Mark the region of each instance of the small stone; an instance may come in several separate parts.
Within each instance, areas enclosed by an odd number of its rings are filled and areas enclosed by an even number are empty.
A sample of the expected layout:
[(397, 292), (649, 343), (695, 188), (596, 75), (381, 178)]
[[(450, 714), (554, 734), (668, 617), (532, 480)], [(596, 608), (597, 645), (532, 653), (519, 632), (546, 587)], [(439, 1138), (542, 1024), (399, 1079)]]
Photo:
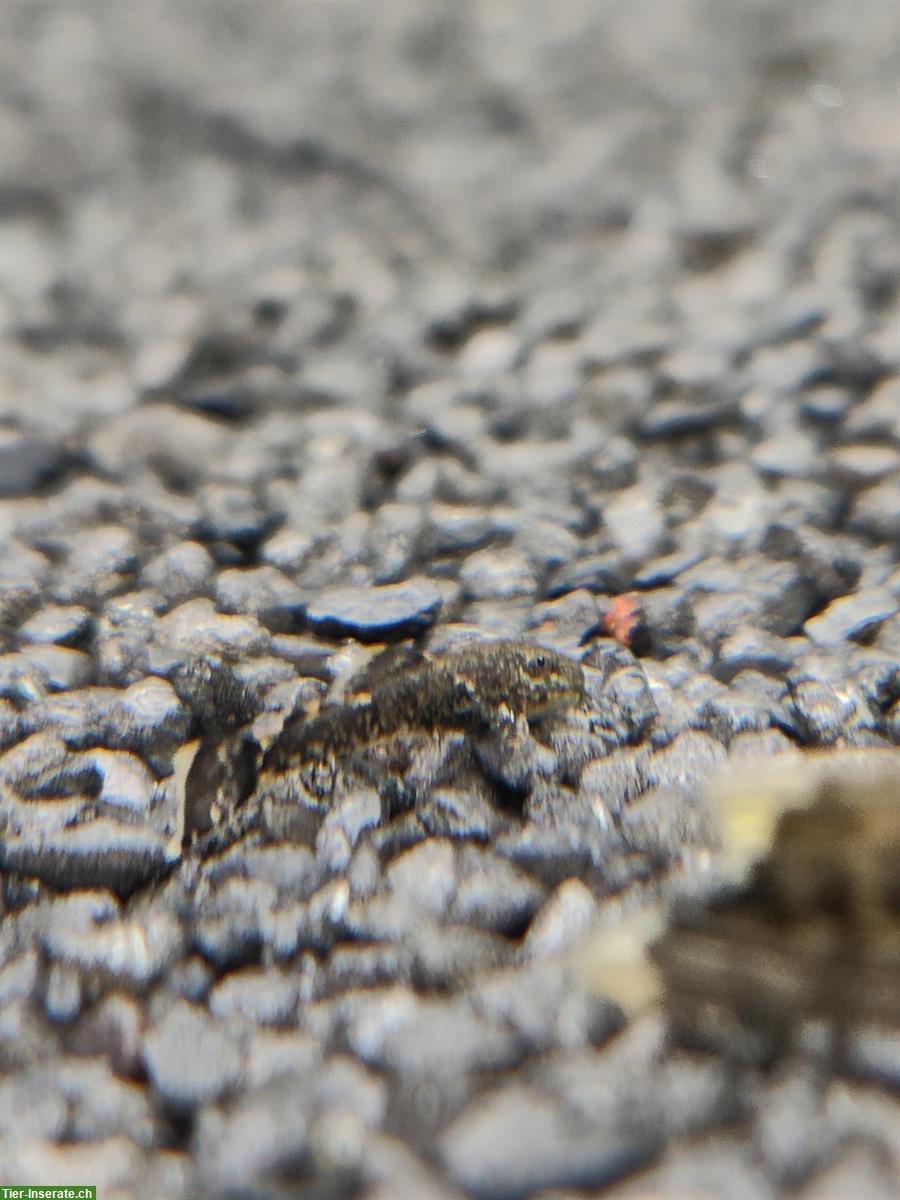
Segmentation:
[(413, 908), (439, 916), (443, 915), (456, 889), (456, 849), (449, 840), (431, 839), (397, 856), (387, 867), (385, 878), (391, 890)]
[(797, 478), (804, 479), (814, 475), (820, 466), (821, 458), (820, 448), (814, 438), (795, 429), (774, 436), (758, 444), (751, 453), (751, 461), (762, 474), (779, 478)]
[(399, 584), (373, 588), (338, 588), (322, 591), (307, 607), (307, 621), (311, 629), (321, 636), (331, 638), (354, 637), (363, 642), (395, 641), (420, 635), (435, 623), (444, 598), (439, 587), (428, 579), (418, 578)]
[(693, 618), (695, 634), (706, 645), (716, 647), (736, 632), (759, 619), (761, 606), (756, 598), (743, 591), (711, 593), (696, 600), (693, 607)]
[(133, 534), (121, 526), (110, 524), (77, 531), (62, 539), (60, 548), (65, 555), (65, 564), (56, 570), (53, 591), (56, 599), (63, 603), (95, 603), (97, 599), (124, 590), (136, 566), (136, 544)]
[(227, 613), (252, 613), (268, 626), (286, 632), (301, 626), (306, 608), (304, 597), (299, 587), (273, 566), (264, 566), (252, 568), (235, 568), (219, 573), (216, 584), (216, 596), (220, 609)]
[(94, 647), (104, 678), (119, 684), (129, 684), (149, 672), (149, 648), (157, 627), (157, 616), (160, 598), (153, 593), (137, 592), (118, 596), (107, 601), (98, 624)]
[(57, 904), (41, 937), (41, 944), (51, 959), (95, 975), (102, 974), (122, 985), (144, 987), (159, 976), (175, 962), (182, 948), (181, 928), (173, 916), (162, 911), (140, 913), (132, 917), (122, 916), (101, 892), (93, 896), (88, 892)]
[(854, 397), (849, 389), (833, 386), (824, 386), (805, 393), (801, 401), (801, 410), (806, 417), (826, 425), (838, 425), (852, 408)]
[(134, 814), (147, 816), (156, 797), (156, 785), (153, 775), (137, 755), (118, 751), (95, 749), (73, 756), (76, 769), (79, 762), (85, 763), (100, 775), (101, 783), (97, 801)]
[(792, 663), (796, 652), (790, 641), (765, 632), (749, 624), (738, 629), (720, 645), (714, 672), (716, 678), (728, 683), (737, 674), (746, 670), (755, 670), (771, 676), (781, 676)]
[(832, 685), (816, 679), (802, 679), (791, 685), (790, 698), (786, 706), (788, 717), (794, 721), (804, 744), (813, 746), (830, 745), (857, 728), (870, 726), (873, 720), (863, 696), (855, 686), (849, 683)]
[(112, 1069), (118, 1076), (134, 1077), (139, 1069), (139, 1052), (143, 1018), (141, 1008), (134, 999), (118, 991), (107, 995), (83, 1016), (73, 1031), (72, 1049), (75, 1053), (95, 1057), (106, 1056)]
[(115, 722), (140, 739), (158, 737), (180, 740), (186, 733), (189, 718), (171, 684), (166, 680), (157, 676), (149, 676), (136, 682), (117, 695), (113, 717)]
[(832, 601), (824, 611), (806, 621), (802, 631), (817, 645), (825, 647), (837, 646), (847, 641), (867, 638), (884, 622), (898, 613), (898, 602), (886, 587), (871, 587)]
[(689, 550), (679, 550), (652, 560), (633, 576), (633, 586), (638, 589), (654, 589), (671, 583), (683, 573), (689, 570), (700, 562), (702, 557), (698, 552)]
[(450, 918), (467, 926), (475, 926), (508, 936), (514, 936), (527, 927), (544, 898), (544, 888), (534, 879), (509, 862), (485, 849), (469, 845), (460, 847), (459, 878), (455, 894), (448, 906)]
[(828, 457), (832, 467), (839, 476), (856, 486), (866, 487), (879, 482), (889, 476), (896, 476), (900, 469), (900, 451), (889, 445), (856, 444), (843, 446), (831, 451)]
[(295, 1173), (297, 1162), (303, 1162), (309, 1155), (309, 1122), (311, 1105), (305, 1075), (287, 1074), (261, 1088), (246, 1091), (230, 1104), (219, 1107), (206, 1106), (200, 1112), (193, 1141), (196, 1170), (213, 1192), (223, 1195), (236, 1190), (244, 1194), (259, 1192), (263, 1180)]
[(435, 838), (467, 838), (486, 841), (508, 828), (509, 820), (489, 798), (479, 790), (471, 787), (463, 788), (436, 787), (429, 790), (427, 795), (417, 803), (416, 812), (418, 819), (424, 829)]
[(0, 778), (15, 788), (32, 785), (43, 776), (61, 769), (67, 760), (68, 752), (65, 742), (52, 730), (44, 730), (28, 737), (0, 756)]
[(198, 542), (184, 541), (175, 544), (148, 562), (142, 570), (142, 581), (159, 593), (171, 605), (185, 601), (206, 590), (214, 570), (214, 562), (207, 549)]
[(268, 649), (269, 635), (252, 617), (224, 615), (218, 612), (210, 599), (196, 599), (183, 603), (159, 619), (156, 628), (156, 645), (152, 649), (162, 665), (173, 665), (177, 662), (205, 656), (214, 658), (218, 656), (235, 657), (259, 654)]
[(380, 795), (372, 789), (362, 789), (343, 799), (329, 810), (316, 836), (316, 855), (329, 871), (343, 872), (349, 864), (354, 850), (364, 832), (379, 823), (382, 812)]
[(881, 438), (896, 439), (900, 438), (900, 375), (894, 374), (878, 384), (864, 400), (854, 405), (847, 417), (844, 427), (847, 434), (854, 437), (877, 439)]
[(212, 466), (224, 461), (236, 435), (223, 425), (170, 404), (155, 403), (137, 407), (101, 425), (90, 439), (89, 448), (94, 461), (105, 476), (126, 480), (145, 467), (149, 459), (166, 482), (183, 487), (194, 484), (205, 476), (204, 463)]
[(592, 478), (601, 489), (607, 491), (620, 491), (631, 486), (636, 481), (639, 455), (632, 441), (621, 436), (613, 436), (608, 439), (589, 461), (587, 466)]
[(237, 1084), (240, 1078), (243, 1057), (237, 1040), (224, 1023), (191, 1004), (182, 1001), (177, 1003), (143, 1038), (142, 1058), (151, 1082), (166, 1104), (178, 1110), (190, 1109), (214, 1101)]
[(511, 369), (522, 351), (519, 337), (513, 329), (495, 327), (478, 330), (470, 337), (458, 356), (457, 363), (461, 375), (469, 381), (480, 381), (500, 375)]
[(47, 558), (16, 540), (4, 540), (0, 541), (0, 621), (5, 625), (14, 625), (41, 600), (44, 587), (52, 571)]
[(466, 596), (474, 601), (497, 600), (534, 595), (537, 589), (537, 578), (527, 556), (514, 549), (486, 549), (468, 556), (460, 572), (460, 577)]
[(266, 562), (284, 572), (292, 573), (300, 570), (315, 545), (315, 540), (308, 532), (290, 527), (283, 527), (267, 538), (261, 549), (260, 556)]
[(704, 727), (718, 740), (727, 745), (736, 736), (750, 732), (761, 732), (769, 728), (772, 721), (772, 704), (765, 692), (748, 684), (744, 688), (732, 686), (726, 694), (709, 699), (700, 708), (698, 716)]
[(283, 974), (266, 968), (247, 968), (228, 975), (213, 988), (209, 1000), (209, 1008), (212, 1015), (227, 1021), (243, 1020), (259, 1025), (284, 1025), (290, 1022), (296, 1005), (299, 992), (298, 978), (288, 973)]
[(645, 764), (645, 777), (647, 783), (658, 787), (691, 788), (705, 779), (723, 763), (726, 757), (724, 749), (717, 740), (702, 732), (691, 730), (682, 733), (667, 747), (656, 752)]
[(62, 691), (83, 687), (93, 682), (94, 664), (91, 656), (81, 651), (64, 646), (47, 643), (38, 643), (24, 646), (22, 650), (22, 656), (39, 676), (48, 691)]
[(639, 484), (616, 494), (603, 508), (604, 525), (617, 548), (630, 562), (639, 563), (658, 553), (665, 531), (664, 516), (656, 498), (644, 486)]
[(241, 553), (255, 552), (279, 522), (279, 515), (258, 502), (252, 489), (248, 487), (215, 483), (205, 485), (197, 491), (203, 510), (203, 533), (207, 539), (232, 545)]
[(422, 549), (430, 556), (468, 552), (485, 544), (496, 532), (495, 524), (489, 513), (482, 508), (463, 505), (432, 503), (428, 509), (428, 516), (421, 534)]
[(598, 906), (589, 889), (578, 879), (570, 879), (561, 884), (555, 891), (532, 923), (524, 942), (524, 952), (528, 957), (545, 958), (571, 949), (585, 938), (598, 916)]
[(630, 1138), (617, 1131), (615, 1123), (600, 1110), (600, 1116), (573, 1119), (563, 1102), (528, 1084), (513, 1082), (485, 1095), (466, 1108), (439, 1139), (440, 1155), (453, 1180), (469, 1195), (484, 1200), (520, 1200), (555, 1188), (596, 1192), (626, 1171), (650, 1160), (658, 1137), (649, 1132), (633, 1132)]
[(33, 494), (57, 478), (65, 465), (66, 451), (62, 444), (29, 434), (5, 429), (0, 431), (0, 498), (26, 496)]
[(142, 884), (168, 872), (177, 860), (181, 849), (149, 829), (131, 828), (107, 818), (99, 818), (86, 823), (58, 829), (24, 828), (17, 833), (7, 833), (0, 843), (0, 865), (7, 870), (32, 875), (55, 887), (70, 888), (105, 886), (122, 893), (129, 893)]
[(889, 478), (882, 482), (861, 492), (854, 500), (847, 522), (848, 528), (867, 537), (893, 544), (900, 542), (900, 482)]
[(19, 1140), (53, 1141), (62, 1138), (68, 1119), (68, 1105), (61, 1089), (57, 1086), (52, 1086), (46, 1071), (38, 1070), (8, 1075), (0, 1081), (0, 1134)]
[(638, 421), (638, 432), (646, 440), (663, 440), (698, 435), (735, 421), (737, 414), (736, 405), (725, 401), (672, 399), (659, 401)]
[(44, 996), (44, 1007), (49, 1018), (55, 1022), (67, 1023), (77, 1016), (82, 1003), (82, 991), (80, 978), (77, 971), (55, 964), (50, 970), (45, 987)]
[(518, 1058), (518, 1041), (508, 1029), (477, 1014), (462, 1000), (422, 1000), (406, 989), (393, 988), (368, 995), (347, 1030), (347, 1039), (352, 1048), (364, 1061), (377, 1068), (392, 1070), (418, 1078), (448, 1079), (473, 1070), (486, 1071), (510, 1067)]
[(27, 642), (38, 643), (53, 643), (66, 646), (76, 646), (86, 638), (90, 630), (92, 619), (87, 609), (79, 606), (68, 606), (48, 605), (41, 609), (19, 628), (19, 636)]

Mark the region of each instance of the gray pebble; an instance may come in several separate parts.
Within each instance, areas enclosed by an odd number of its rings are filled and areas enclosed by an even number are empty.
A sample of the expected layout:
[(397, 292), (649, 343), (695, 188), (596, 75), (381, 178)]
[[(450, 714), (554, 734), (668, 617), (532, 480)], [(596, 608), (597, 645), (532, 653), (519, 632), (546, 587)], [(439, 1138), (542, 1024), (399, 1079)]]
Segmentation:
[(59, 476), (65, 463), (66, 453), (62, 444), (29, 434), (5, 429), (0, 431), (0, 497), (15, 497), (32, 495)]
[(518, 1042), (507, 1029), (477, 1014), (462, 1000), (422, 1000), (406, 989), (394, 988), (368, 996), (347, 1029), (347, 1039), (354, 1051), (370, 1065), (426, 1078), (438, 1078), (511, 1066), (518, 1056)]
[(846, 388), (834, 386), (824, 386), (805, 393), (801, 401), (801, 410), (806, 417), (826, 425), (835, 425), (840, 423), (853, 407), (853, 393)]
[(477, 1200), (522, 1200), (544, 1189), (599, 1189), (639, 1164), (649, 1161), (657, 1146), (651, 1130), (629, 1136), (616, 1130), (616, 1122), (581, 1115), (582, 1120), (573, 1119), (562, 1102), (525, 1083), (513, 1082), (475, 1102), (459, 1116), (440, 1138), (440, 1157), (456, 1183)]
[(90, 631), (91, 625), (91, 614), (82, 606), (68, 606), (46, 605), (26, 621), (19, 629), (19, 637), (27, 642), (40, 643), (54, 643), (66, 646), (76, 646), (84, 640)]
[(596, 901), (588, 888), (578, 879), (569, 879), (562, 883), (549, 898), (531, 925), (525, 938), (523, 949), (526, 956), (532, 958), (546, 958), (573, 948), (583, 940), (597, 919), (599, 911)]
[(198, 496), (203, 509), (202, 532), (205, 539), (224, 544), (223, 551), (230, 545), (242, 554), (256, 550), (278, 523), (277, 515), (258, 501), (250, 488), (219, 483), (209, 483), (198, 489)]
[(865, 536), (895, 544), (900, 540), (900, 482), (893, 479), (887, 479), (882, 482), (863, 491), (855, 498), (848, 519), (848, 528)]
[(485, 549), (470, 555), (465, 561), (460, 572), (460, 577), (466, 597), (473, 601), (498, 600), (534, 595), (537, 585), (536, 576), (527, 556), (514, 549)]
[(46, 776), (59, 771), (67, 761), (67, 748), (65, 742), (54, 732), (45, 729), (23, 740), (0, 756), (0, 778), (25, 795)]
[(46, 643), (36, 643), (23, 646), (21, 653), (24, 659), (40, 677), (44, 686), (50, 691), (64, 691), (83, 687), (93, 682), (94, 670), (94, 663), (91, 656), (81, 651), (65, 646)]
[(641, 416), (637, 426), (639, 434), (646, 440), (663, 440), (693, 436), (708, 432), (735, 421), (737, 414), (736, 404), (722, 400), (697, 399), (673, 399), (657, 401), (649, 411)]
[(162, 598), (153, 592), (142, 591), (126, 593), (110, 599), (104, 604), (102, 614), (97, 624), (94, 650), (105, 678), (120, 684), (128, 684), (149, 671), (149, 647), (154, 635), (158, 613), (164, 605)]
[(209, 1010), (213, 1016), (228, 1021), (243, 1020), (259, 1025), (284, 1025), (290, 1022), (298, 997), (298, 982), (294, 974), (282, 974), (260, 968), (247, 968), (230, 974), (214, 987), (209, 998)]
[(900, 451), (891, 445), (872, 445), (864, 444), (844, 445), (831, 451), (828, 457), (828, 461), (838, 477), (858, 487), (870, 486), (890, 476), (896, 479), (900, 470)]
[(90, 438), (89, 449), (95, 463), (106, 477), (129, 480), (150, 461), (156, 471), (168, 484), (183, 488), (193, 485), (205, 475), (203, 464), (217, 464), (225, 460), (236, 435), (223, 425), (172, 405), (155, 403), (134, 408), (101, 425)]
[(179, 743), (187, 733), (189, 716), (170, 683), (161, 677), (151, 675), (137, 681), (116, 695), (110, 719), (122, 732), (124, 739), (142, 745)]
[(718, 647), (717, 661), (713, 669), (716, 677), (726, 683), (743, 670), (755, 670), (773, 676), (780, 676), (794, 661), (796, 650), (789, 641), (751, 626), (741, 626)]
[(146, 563), (141, 572), (142, 581), (158, 593), (172, 606), (203, 593), (208, 589), (214, 569), (213, 559), (206, 548), (198, 542), (183, 541), (175, 544)]
[(34, 702), (45, 696), (46, 690), (43, 674), (37, 668), (32, 666), (21, 653), (0, 655), (0, 695), (8, 700), (20, 705), (29, 701)]
[(616, 494), (603, 508), (603, 519), (606, 530), (616, 547), (629, 562), (640, 563), (658, 554), (662, 547), (665, 531), (665, 517), (657, 499), (648, 487), (641, 485), (637, 485)]
[(143, 1040), (142, 1059), (151, 1083), (165, 1104), (177, 1110), (191, 1109), (217, 1099), (239, 1082), (244, 1057), (238, 1040), (224, 1022), (211, 1016), (197, 1006), (181, 1001), (172, 1006), (165, 1016), (146, 1033)]
[(60, 903), (51, 913), (41, 939), (42, 945), (51, 959), (84, 972), (87, 978), (100, 976), (124, 985), (143, 987), (163, 973), (177, 958), (182, 948), (182, 936), (180, 926), (173, 916), (163, 911), (123, 916), (103, 905), (102, 894), (92, 903), (88, 892), (84, 897), (85, 903)]
[(337, 588), (324, 591), (308, 603), (307, 622), (314, 632), (329, 638), (354, 637), (363, 642), (394, 641), (418, 635), (430, 628), (436, 620), (443, 601), (442, 591), (430, 580), (419, 578), (404, 583), (376, 588)]
[(824, 611), (806, 621), (803, 627), (804, 633), (819, 646), (837, 646), (848, 640), (863, 639), (869, 636), (884, 622), (898, 613), (898, 602), (889, 590), (883, 587), (874, 587), (861, 590), (850, 595), (833, 600)]
[(120, 692), (116, 689), (101, 687), (90, 687), (54, 694), (32, 704), (28, 712), (34, 726), (57, 733), (72, 748), (82, 748), (96, 744), (99, 739), (109, 744), (113, 740), (114, 723), (110, 716)]
[(796, 729), (803, 744), (814, 746), (831, 745), (861, 729), (868, 729), (873, 725), (874, 719), (860, 691), (850, 682), (833, 685), (817, 679), (802, 679), (791, 684), (790, 695), (785, 707), (787, 719)]
[(275, 1179), (296, 1173), (298, 1164), (307, 1159), (309, 1135), (308, 1126), (310, 1104), (305, 1079), (288, 1076), (255, 1090), (249, 1090), (233, 1103), (217, 1107), (206, 1106), (200, 1114), (193, 1139), (193, 1149), (202, 1178), (215, 1190), (222, 1193), (235, 1189), (257, 1192), (265, 1179)]
[(656, 752), (646, 763), (645, 778), (655, 786), (691, 788), (709, 776), (725, 759), (725, 751), (718, 741), (707, 734), (697, 731), (686, 731), (678, 736), (669, 746)]
[(53, 1142), (62, 1138), (69, 1118), (69, 1106), (61, 1089), (54, 1082), (48, 1069), (39, 1069), (29, 1072), (9, 1075), (0, 1081), (0, 1133), (24, 1141), (32, 1140)]
[(509, 820), (481, 789), (471, 786), (464, 788), (436, 787), (429, 790), (426, 796), (417, 803), (417, 817), (423, 828), (435, 838), (470, 838), (480, 841), (488, 841), (508, 827)]
[(167, 872), (177, 860), (181, 849), (149, 829), (128, 827), (108, 818), (99, 818), (84, 824), (74, 824), (67, 828), (47, 829), (26, 826), (13, 835), (8, 833), (0, 845), (0, 863), (5, 869), (35, 876), (52, 886), (62, 888), (104, 886), (126, 893)]
[(371, 789), (356, 790), (330, 808), (316, 836), (316, 855), (326, 869), (335, 872), (343, 872), (349, 864), (354, 850), (363, 833), (377, 824), (381, 818), (382, 808), (379, 794)]
[(60, 540), (60, 548), (65, 556), (65, 568), (57, 568), (52, 594), (62, 604), (95, 603), (97, 599), (125, 590), (134, 572), (137, 561), (135, 537), (129, 530), (119, 525), (108, 524), (79, 530)]
[(790, 429), (759, 443), (752, 451), (751, 461), (763, 475), (778, 478), (809, 478), (815, 474), (821, 462), (821, 449), (816, 438), (797, 429)]
[(142, 760), (134, 754), (104, 749), (92, 749), (70, 757), (75, 770), (83, 763), (98, 774), (101, 782), (96, 802), (115, 808), (124, 810), (136, 816), (147, 815), (156, 798), (156, 783), (152, 774)]
[(44, 990), (44, 1008), (50, 1020), (60, 1023), (67, 1023), (76, 1017), (81, 1007), (82, 999), (81, 981), (78, 972), (56, 963), (49, 971)]
[(75, 1053), (95, 1057), (107, 1057), (111, 1070), (118, 1075), (126, 1078), (135, 1076), (139, 1068), (139, 1052), (143, 1018), (142, 1011), (136, 1000), (120, 992), (109, 993), (86, 1013), (73, 1031), (72, 1049)]
[(428, 508), (426, 520), (419, 539), (420, 551), (429, 557), (472, 551), (482, 546), (496, 534), (496, 525), (489, 512), (479, 507), (441, 503), (431, 503)]
[(44, 587), (52, 570), (49, 560), (41, 554), (17, 540), (4, 538), (0, 543), (0, 620), (5, 624), (14, 625), (41, 600)]
[(465, 844), (459, 849), (458, 880), (454, 895), (447, 906), (449, 918), (464, 924), (511, 936), (526, 928), (544, 899), (544, 890), (537, 881), (512, 864), (486, 849)]
[(216, 598), (220, 609), (227, 613), (252, 613), (268, 626), (285, 632), (302, 625), (306, 605), (300, 588), (273, 566), (224, 570), (218, 576), (216, 582)]
[(263, 653), (269, 648), (270, 636), (251, 616), (226, 615), (218, 612), (211, 600), (197, 599), (185, 602), (161, 617), (156, 625), (151, 657), (160, 666), (171, 668), (181, 662), (203, 656), (237, 658)]

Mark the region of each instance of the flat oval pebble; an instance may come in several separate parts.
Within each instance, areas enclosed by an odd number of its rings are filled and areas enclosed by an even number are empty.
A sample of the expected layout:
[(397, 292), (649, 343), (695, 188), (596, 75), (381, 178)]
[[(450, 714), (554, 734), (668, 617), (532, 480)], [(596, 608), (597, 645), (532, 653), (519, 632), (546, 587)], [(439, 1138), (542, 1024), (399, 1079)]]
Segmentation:
[(434, 625), (443, 602), (443, 592), (428, 579), (416, 579), (399, 584), (373, 588), (338, 588), (323, 591), (308, 603), (306, 618), (309, 627), (320, 636), (332, 638), (354, 637), (363, 642), (395, 641), (418, 635)]

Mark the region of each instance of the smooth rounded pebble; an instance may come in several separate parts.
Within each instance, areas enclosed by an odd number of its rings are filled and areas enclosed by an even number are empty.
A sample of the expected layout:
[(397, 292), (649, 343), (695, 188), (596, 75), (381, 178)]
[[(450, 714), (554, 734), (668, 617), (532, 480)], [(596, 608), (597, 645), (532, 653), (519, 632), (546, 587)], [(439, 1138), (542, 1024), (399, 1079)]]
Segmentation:
[(416, 636), (426, 631), (435, 623), (443, 601), (443, 595), (439, 587), (427, 579), (416, 579), (400, 584), (371, 588), (337, 588), (323, 591), (309, 602), (306, 616), (309, 627), (321, 636), (332, 638), (355, 637), (362, 642), (393, 641)]

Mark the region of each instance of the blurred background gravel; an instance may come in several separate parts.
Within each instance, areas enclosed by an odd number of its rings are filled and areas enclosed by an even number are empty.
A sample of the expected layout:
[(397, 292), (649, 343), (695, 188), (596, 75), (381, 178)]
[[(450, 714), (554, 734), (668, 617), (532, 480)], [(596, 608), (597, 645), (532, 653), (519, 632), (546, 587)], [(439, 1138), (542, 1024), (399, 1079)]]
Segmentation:
[[(99, 1196), (279, 1195), (571, 1200), (576, 1196), (896, 1196), (900, 1134), (896, 1034), (879, 1043), (855, 1078), (820, 1087), (804, 1067), (739, 1080), (715, 1057), (669, 1050), (656, 1018), (629, 1023), (612, 1001), (575, 981), (558, 959), (595, 921), (691, 875), (714, 842), (696, 785), (720, 763), (774, 751), (900, 744), (900, 12), (890, 0), (580, 2), (193, 0), (5, 0), (0, 19), (0, 850), (4, 869), (0, 955), (0, 1182), (96, 1182)], [(279, 715), (341, 673), (343, 637), (376, 644), (418, 634), (436, 651), (467, 635), (536, 638), (584, 660), (605, 726), (558, 804), (550, 788), (515, 822), (464, 789), (445, 789), (404, 825), (381, 824), (375, 796), (351, 794), (315, 828), (289, 822), (202, 864), (181, 853), (173, 760), (195, 727), (182, 669), (198, 653), (229, 659), (259, 708)], [(638, 592), (645, 626), (631, 650), (604, 635), (611, 597)]]

